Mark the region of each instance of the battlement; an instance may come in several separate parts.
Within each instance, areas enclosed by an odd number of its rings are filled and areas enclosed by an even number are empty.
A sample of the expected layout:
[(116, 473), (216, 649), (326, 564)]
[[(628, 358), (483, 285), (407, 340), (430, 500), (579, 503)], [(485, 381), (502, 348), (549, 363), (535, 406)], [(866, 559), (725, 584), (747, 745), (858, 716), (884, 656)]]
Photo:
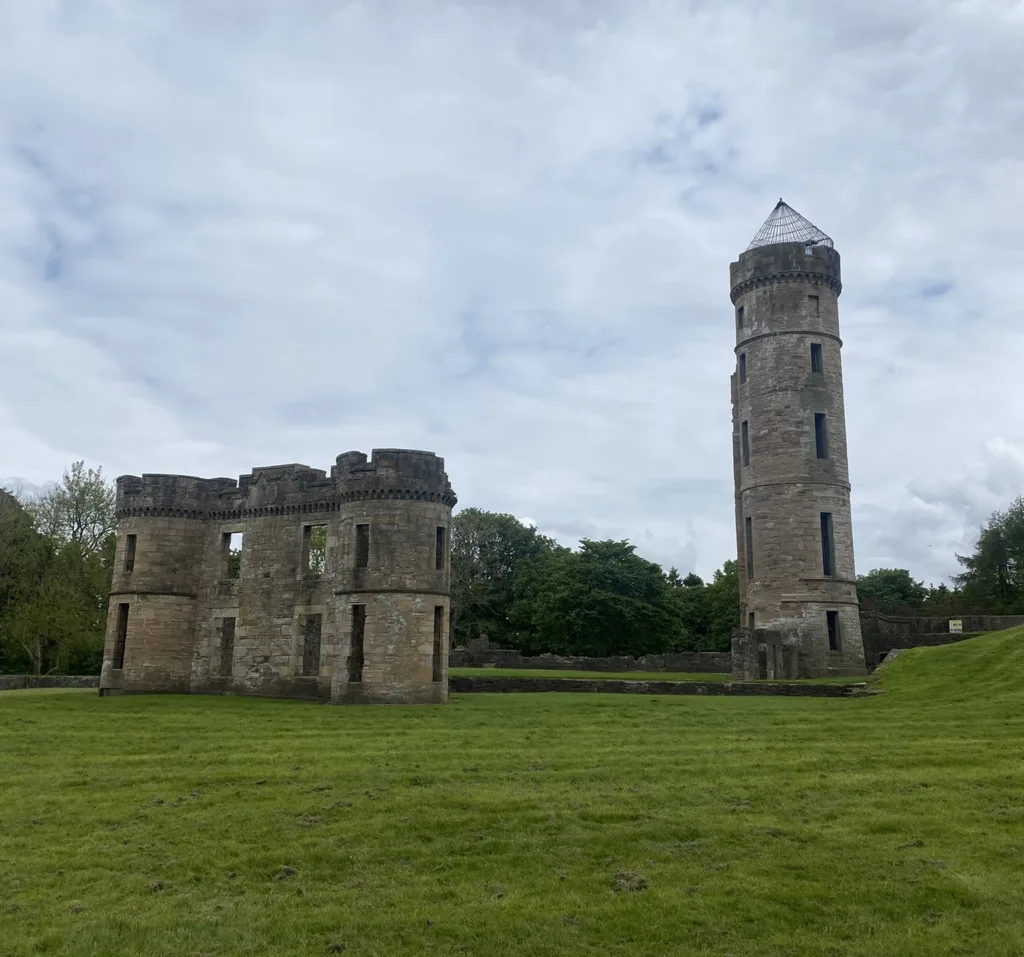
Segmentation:
[(435, 500), (454, 506), (456, 499), (444, 468), (444, 459), (430, 452), (400, 449), (375, 449), (370, 458), (363, 452), (351, 451), (338, 456), (330, 473), (299, 463), (258, 467), (236, 479), (221, 477), (206, 479), (194, 476), (146, 473), (141, 476), (124, 475), (117, 478), (116, 508), (118, 515), (153, 515), (198, 518), (268, 508), (331, 508), (335, 502), (367, 497), (403, 497)]
[(444, 459), (431, 452), (405, 449), (374, 449), (369, 460), (364, 452), (350, 451), (338, 456), (331, 474), (340, 495), (345, 498), (368, 496), (373, 497), (400, 495), (435, 499), (454, 506), (456, 498), (444, 468)]
[(751, 286), (771, 282), (792, 280), (823, 283), (835, 289), (837, 296), (841, 291), (841, 256), (834, 248), (822, 245), (808, 245), (803, 242), (784, 242), (756, 247), (741, 253), (737, 261), (730, 264), (731, 297), (734, 303), (739, 295)]

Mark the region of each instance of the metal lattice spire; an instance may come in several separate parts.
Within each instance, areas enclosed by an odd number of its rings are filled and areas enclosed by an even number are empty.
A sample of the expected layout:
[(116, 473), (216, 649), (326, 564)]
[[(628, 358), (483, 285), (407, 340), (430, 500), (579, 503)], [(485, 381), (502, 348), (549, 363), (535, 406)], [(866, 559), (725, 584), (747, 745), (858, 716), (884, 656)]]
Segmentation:
[(809, 245), (821, 245), (834, 248), (832, 239), (789, 206), (780, 198), (774, 209), (748, 246), (747, 250), (778, 243), (793, 242), (803, 242)]

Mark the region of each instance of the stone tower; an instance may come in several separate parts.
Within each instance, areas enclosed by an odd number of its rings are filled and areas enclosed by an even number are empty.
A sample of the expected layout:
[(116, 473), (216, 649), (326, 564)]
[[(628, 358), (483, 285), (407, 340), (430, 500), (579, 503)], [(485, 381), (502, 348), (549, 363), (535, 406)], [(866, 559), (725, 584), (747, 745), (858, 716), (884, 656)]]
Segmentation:
[(451, 513), (456, 500), (440, 457), (429, 452), (379, 448), (371, 453), (345, 452), (329, 472), (297, 464), (258, 468), (238, 479), (163, 475), (121, 476), (117, 483), (117, 542), (100, 692), (222, 692), (311, 698), (339, 702), (442, 702), (447, 700)]
[(831, 239), (781, 200), (737, 262), (730, 264), (731, 298), (735, 311), (737, 369), (732, 376), (733, 441), (741, 621), (749, 648), (765, 638), (785, 651), (788, 676), (808, 677), (835, 674), (863, 674), (865, 667), (856, 589), (837, 300), (841, 290), (840, 259)]

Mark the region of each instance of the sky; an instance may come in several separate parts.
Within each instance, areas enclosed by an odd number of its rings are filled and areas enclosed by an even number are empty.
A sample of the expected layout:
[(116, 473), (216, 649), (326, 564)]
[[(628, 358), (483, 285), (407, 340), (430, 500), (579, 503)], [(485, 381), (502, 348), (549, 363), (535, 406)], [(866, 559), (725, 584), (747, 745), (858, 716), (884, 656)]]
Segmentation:
[(833, 238), (842, 256), (841, 326), (857, 571), (903, 566), (928, 583), (947, 579), (989, 515), (1024, 492), (1024, 7), (1018, 0), (869, 0), (840, 4), (800, 0), (461, 0), (177, 0), (38, 0), (0, 4), (0, 477), (32, 486), (54, 480), (77, 458), (113, 476), (154, 471), (232, 477), (258, 466), (297, 461), (325, 470), (346, 449), (417, 447), (441, 454), (461, 505), (517, 514), (569, 546), (584, 538), (629, 538), (643, 557), (706, 577), (735, 553), (729, 378), (735, 363), (728, 269), (781, 197)]

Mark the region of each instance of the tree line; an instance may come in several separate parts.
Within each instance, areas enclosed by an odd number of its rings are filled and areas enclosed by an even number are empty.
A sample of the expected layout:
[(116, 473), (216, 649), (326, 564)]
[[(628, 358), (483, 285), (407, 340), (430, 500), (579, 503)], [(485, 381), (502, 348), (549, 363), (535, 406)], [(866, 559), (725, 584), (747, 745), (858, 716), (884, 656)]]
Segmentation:
[(114, 553), (115, 491), (99, 469), (86, 469), (83, 462), (77, 462), (64, 472), (61, 483), (39, 498), (22, 500), (0, 489), (0, 673), (34, 673), (98, 674), (100, 669)]
[[(451, 532), (451, 633), (453, 646), (485, 635), (493, 644), (533, 655), (547, 652), (569, 656), (638, 655), (682, 651), (726, 651), (739, 617), (738, 565), (730, 559), (706, 583), (693, 572), (683, 577), (641, 557), (628, 540), (582, 541), (571, 550), (509, 515), (467, 507), (453, 516)], [(115, 491), (102, 472), (75, 461), (55, 488), (33, 500), (0, 490), (0, 673), (99, 673), (114, 552)], [(864, 605), (883, 612), (954, 617), (971, 613), (1024, 614), (1024, 499), (1018, 498), (982, 526), (972, 555), (956, 556), (963, 569), (949, 585), (926, 586), (904, 569), (876, 569), (858, 577), (858, 591)]]

